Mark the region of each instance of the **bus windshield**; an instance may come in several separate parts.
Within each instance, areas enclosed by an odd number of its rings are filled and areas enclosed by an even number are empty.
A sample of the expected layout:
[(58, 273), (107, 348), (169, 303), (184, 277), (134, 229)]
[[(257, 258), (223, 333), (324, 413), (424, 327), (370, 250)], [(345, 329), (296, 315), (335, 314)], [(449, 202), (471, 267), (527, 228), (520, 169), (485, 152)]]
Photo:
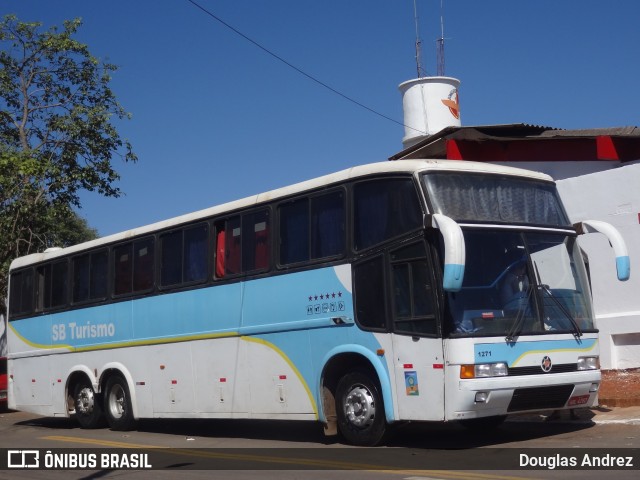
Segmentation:
[(463, 230), (467, 251), (464, 281), (461, 291), (448, 294), (448, 324), (445, 329), (453, 336), (506, 336), (508, 340), (515, 340), (520, 334), (533, 334), (570, 332), (578, 336), (585, 330), (593, 330), (594, 326), (586, 273), (575, 236), (559, 233), (518, 232), (502, 230), (468, 229)]
[(565, 212), (554, 184), (550, 182), (516, 177), (454, 172), (432, 172), (423, 175), (423, 181), (426, 187), (433, 212), (443, 214), (458, 222), (467, 223), (490, 222), (494, 223), (534, 225), (552, 227), (572, 227)]

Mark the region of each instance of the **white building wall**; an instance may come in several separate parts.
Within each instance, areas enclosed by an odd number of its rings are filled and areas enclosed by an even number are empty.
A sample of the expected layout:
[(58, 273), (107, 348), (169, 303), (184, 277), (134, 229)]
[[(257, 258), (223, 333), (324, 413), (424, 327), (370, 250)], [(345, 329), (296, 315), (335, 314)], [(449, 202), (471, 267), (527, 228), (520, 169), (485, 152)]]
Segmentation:
[(554, 178), (570, 219), (574, 223), (588, 219), (605, 221), (615, 226), (622, 234), (629, 250), (631, 265), (631, 278), (625, 282), (617, 281), (614, 254), (606, 238), (600, 234), (582, 235), (579, 241), (589, 260), (596, 325), (600, 331), (601, 365), (602, 369), (624, 369), (640, 367), (640, 162), (622, 164), (616, 161), (569, 161), (565, 162), (494, 162), (547, 173)]
[(605, 237), (599, 233), (580, 236), (580, 245), (588, 255), (591, 277), (596, 324), (600, 330), (601, 346), (601, 365), (603, 369), (640, 368), (640, 164), (632, 164), (609, 170), (564, 179), (557, 182), (559, 191), (571, 220), (575, 222), (590, 219), (605, 221), (615, 226), (622, 233), (628, 248), (631, 261), (631, 278), (625, 282), (618, 282), (616, 275), (614, 254)]

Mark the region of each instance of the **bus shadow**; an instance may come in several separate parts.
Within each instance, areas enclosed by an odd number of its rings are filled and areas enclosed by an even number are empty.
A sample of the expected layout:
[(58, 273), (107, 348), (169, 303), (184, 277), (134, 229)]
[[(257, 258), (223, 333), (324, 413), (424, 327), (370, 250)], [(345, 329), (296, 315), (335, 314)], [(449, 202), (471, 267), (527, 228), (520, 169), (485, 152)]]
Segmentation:
[(294, 442), (303, 443), (318, 443), (331, 444), (337, 442), (337, 437), (328, 437), (324, 436), (321, 425), (315, 422), (271, 420), (247, 420), (237, 419), (231, 420), (209, 419), (167, 419), (157, 420), (146, 419), (139, 421), (137, 431), (158, 434), (178, 435), (188, 437), (203, 437), (207, 438), (260, 440)]
[(578, 432), (592, 427), (596, 424), (590, 420), (559, 421), (553, 420), (548, 421), (542, 420), (509, 420), (497, 428), (481, 431), (468, 429), (456, 422), (444, 424), (413, 423), (399, 426), (393, 430), (385, 443), (387, 447), (438, 449), (457, 449), (485, 447), (496, 447), (503, 444), (532, 441), (558, 435)]
[[(427, 449), (459, 449), (496, 446), (513, 442), (533, 441), (552, 436), (578, 432), (592, 427), (596, 424), (588, 418), (570, 419), (551, 419), (528, 417), (516, 418), (508, 420), (498, 428), (484, 431), (475, 431), (467, 429), (456, 422), (440, 423), (409, 423), (392, 426), (382, 445), (389, 447)], [(139, 422), (136, 430), (143, 433), (176, 436), (181, 436), (187, 439), (198, 437), (216, 439), (234, 439), (264, 441), (280, 441), (290, 443), (341, 446), (343, 442), (340, 436), (324, 436), (321, 425), (315, 422), (274, 420), (166, 419), (146, 419)], [(73, 419), (63, 418), (39, 417), (16, 422), (16, 425), (35, 427), (54, 430), (81, 430)]]

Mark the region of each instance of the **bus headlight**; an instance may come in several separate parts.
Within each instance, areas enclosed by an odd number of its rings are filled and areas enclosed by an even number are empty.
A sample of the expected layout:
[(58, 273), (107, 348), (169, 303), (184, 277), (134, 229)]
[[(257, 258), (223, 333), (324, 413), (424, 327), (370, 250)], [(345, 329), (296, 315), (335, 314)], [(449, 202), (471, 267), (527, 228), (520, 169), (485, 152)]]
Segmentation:
[(600, 368), (599, 360), (599, 356), (591, 356), (587, 357), (579, 357), (577, 363), (577, 367), (578, 371), (587, 370), (596, 370)]
[(498, 363), (482, 364), (461, 365), (460, 374), (460, 379), (482, 378), (502, 376), (508, 376), (508, 370), (506, 362), (496, 362)]

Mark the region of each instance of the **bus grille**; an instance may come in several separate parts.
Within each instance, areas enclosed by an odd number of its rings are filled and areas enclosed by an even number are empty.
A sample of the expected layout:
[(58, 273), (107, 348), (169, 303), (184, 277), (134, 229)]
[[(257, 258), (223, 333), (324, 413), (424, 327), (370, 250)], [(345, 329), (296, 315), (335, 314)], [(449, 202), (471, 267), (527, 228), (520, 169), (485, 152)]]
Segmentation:
[(552, 369), (548, 372), (544, 372), (539, 365), (522, 367), (518, 367), (508, 368), (508, 375), (511, 376), (537, 375), (544, 374), (550, 374), (559, 373), (574, 372), (578, 371), (576, 362), (571, 364), (559, 364), (553, 365)]
[(507, 411), (539, 410), (548, 409), (560, 408), (565, 405), (574, 389), (574, 385), (562, 385), (546, 387), (520, 388), (515, 390)]

